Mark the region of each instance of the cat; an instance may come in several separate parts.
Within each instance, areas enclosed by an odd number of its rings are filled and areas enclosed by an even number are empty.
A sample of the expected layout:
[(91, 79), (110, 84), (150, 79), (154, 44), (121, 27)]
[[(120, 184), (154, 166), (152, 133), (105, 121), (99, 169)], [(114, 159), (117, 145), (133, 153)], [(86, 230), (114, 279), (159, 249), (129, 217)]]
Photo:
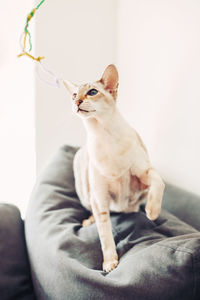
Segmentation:
[(72, 97), (72, 109), (77, 115), (81, 117), (87, 133), (87, 140), (86, 145), (80, 148), (75, 155), (73, 164), (76, 190), (82, 204), (87, 209), (93, 213), (87, 220), (83, 220), (82, 226), (87, 226), (95, 222), (98, 230), (103, 256), (103, 263), (102, 267), (104, 271), (109, 272), (118, 266), (118, 257), (112, 232), (112, 228), (110, 218), (110, 212), (137, 212), (141, 201), (146, 197), (146, 205), (145, 209), (147, 217), (151, 220), (155, 220), (159, 216), (165, 184), (159, 174), (151, 165), (146, 148), (138, 134), (121, 115), (116, 104), (118, 84), (118, 70), (112, 63), (105, 70), (101, 79), (94, 82), (78, 86), (67, 80), (62, 81)]

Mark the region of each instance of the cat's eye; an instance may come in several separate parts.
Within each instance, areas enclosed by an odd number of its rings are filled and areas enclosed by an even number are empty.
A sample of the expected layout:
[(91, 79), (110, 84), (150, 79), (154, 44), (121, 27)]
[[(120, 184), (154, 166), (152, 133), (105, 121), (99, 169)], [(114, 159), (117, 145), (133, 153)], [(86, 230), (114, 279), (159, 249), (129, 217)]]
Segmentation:
[(72, 99), (75, 100), (77, 95), (75, 92), (72, 96)]
[(98, 90), (94, 89), (90, 89), (87, 93), (87, 95), (92, 96), (96, 95), (98, 92)]

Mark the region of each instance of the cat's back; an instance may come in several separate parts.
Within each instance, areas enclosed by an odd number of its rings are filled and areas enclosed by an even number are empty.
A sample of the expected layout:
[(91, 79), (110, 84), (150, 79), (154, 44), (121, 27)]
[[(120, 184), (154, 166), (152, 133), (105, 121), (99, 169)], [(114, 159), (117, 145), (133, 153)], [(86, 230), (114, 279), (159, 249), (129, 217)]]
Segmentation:
[(88, 154), (87, 147), (85, 146), (83, 146), (78, 149), (78, 150), (75, 154), (73, 162), (73, 168), (75, 176), (76, 178), (76, 174), (78, 171), (79, 173), (81, 169), (83, 169), (87, 168), (88, 164)]
[(90, 201), (90, 190), (88, 174), (89, 164), (89, 158), (87, 148), (86, 146), (82, 146), (76, 153), (74, 157), (73, 166), (75, 181), (75, 186), (77, 194), (82, 204), (89, 210), (91, 210)]

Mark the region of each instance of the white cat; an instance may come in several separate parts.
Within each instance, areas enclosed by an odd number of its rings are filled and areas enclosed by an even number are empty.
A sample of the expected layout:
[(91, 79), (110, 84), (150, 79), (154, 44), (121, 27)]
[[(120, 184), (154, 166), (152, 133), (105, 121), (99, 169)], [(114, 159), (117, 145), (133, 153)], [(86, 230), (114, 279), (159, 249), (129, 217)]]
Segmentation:
[(115, 65), (109, 65), (104, 72), (102, 78), (98, 81), (78, 86), (68, 81), (63, 82), (65, 86), (72, 95), (72, 104), (74, 112), (82, 118), (87, 134), (87, 141), (85, 146), (79, 149), (74, 158), (74, 169), (76, 190), (81, 202), (92, 214), (89, 219), (83, 221), (82, 226), (90, 225), (95, 221), (98, 230), (103, 254), (103, 270), (109, 272), (117, 266), (118, 262), (118, 257), (115, 244), (112, 233), (112, 229), (110, 219), (110, 211), (119, 212), (134, 212), (138, 211), (141, 200), (145, 195), (147, 199), (146, 206), (146, 211), (147, 217), (151, 220), (156, 219), (160, 212), (163, 193), (165, 186), (160, 176), (150, 163), (147, 151), (141, 139), (137, 133), (127, 122), (121, 115), (117, 108), (116, 104), (118, 81), (118, 73)]

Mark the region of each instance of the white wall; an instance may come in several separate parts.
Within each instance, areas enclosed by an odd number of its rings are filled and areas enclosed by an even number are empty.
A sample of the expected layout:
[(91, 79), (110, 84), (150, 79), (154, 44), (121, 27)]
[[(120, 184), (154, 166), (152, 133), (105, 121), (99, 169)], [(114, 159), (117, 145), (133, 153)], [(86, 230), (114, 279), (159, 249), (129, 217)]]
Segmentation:
[[(45, 65), (61, 77), (71, 80), (78, 83), (94, 80), (100, 76), (105, 66), (110, 63), (117, 63), (120, 72), (119, 105), (124, 115), (138, 131), (142, 137), (149, 151), (152, 162), (161, 173), (165, 180), (191, 191), (200, 194), (200, 178), (199, 174), (200, 164), (200, 122), (199, 118), (200, 102), (199, 82), (200, 78), (200, 4), (199, 0), (108, 0), (75, 0), (62, 0), (56, 1), (50, 0), (42, 5), (36, 16), (36, 55), (46, 55)], [(38, 172), (52, 154), (63, 144), (82, 145), (85, 139), (85, 132), (80, 119), (71, 113), (70, 99), (64, 88), (58, 89), (50, 88), (36, 78), (36, 134), (37, 166)]]
[(120, 72), (120, 106), (123, 112), (134, 127), (138, 130), (147, 146), (153, 163), (164, 177), (168, 181), (193, 192), (200, 194), (200, 119), (199, 115), (200, 107), (200, 0), (179, 0), (119, 0), (118, 23), (119, 34), (118, 39), (118, 60)]
[[(7, 1), (1, 2), (0, 15), (0, 202), (7, 202), (12, 203), (18, 206), (24, 215), (26, 207), (35, 179), (35, 152), (34, 129), (34, 99), (33, 62), (24, 57), (17, 58), (17, 54), (20, 54), (19, 39), (25, 25), (26, 20), (26, 16), (30, 9), (34, 5), (33, 1), (22, 0), (20, 1)], [(32, 34), (34, 38), (34, 28), (32, 28)]]
[[(50, 70), (56, 73), (59, 77), (68, 79), (78, 83), (82, 83), (98, 79), (106, 66), (108, 64), (116, 62), (117, 0), (78, 0), (74, 1), (70, 0), (63, 0), (55, 1), (51, 0), (44, 3), (40, 8), (35, 17), (36, 21), (36, 55), (46, 56), (44, 63)], [(52, 88), (42, 83), (36, 78), (36, 136), (37, 158), (37, 170), (39, 171), (49, 158), (57, 149), (60, 145), (64, 144), (81, 145), (85, 140), (85, 132), (80, 119), (71, 113), (71, 108), (70, 99), (65, 89), (58, 89)]]

